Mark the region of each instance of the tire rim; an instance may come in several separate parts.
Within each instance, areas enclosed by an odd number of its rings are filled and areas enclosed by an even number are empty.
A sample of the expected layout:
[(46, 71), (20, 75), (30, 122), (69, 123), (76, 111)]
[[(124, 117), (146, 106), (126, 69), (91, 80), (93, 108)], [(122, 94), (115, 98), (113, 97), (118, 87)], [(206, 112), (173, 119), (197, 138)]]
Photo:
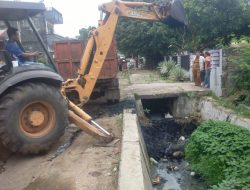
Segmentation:
[(49, 104), (45, 102), (39, 101), (35, 102), (33, 102), (25, 106), (20, 113), (19, 126), (22, 131), (23, 132), (28, 136), (32, 138), (40, 138), (48, 134), (55, 126), (56, 121), (55, 112), (54, 108)]

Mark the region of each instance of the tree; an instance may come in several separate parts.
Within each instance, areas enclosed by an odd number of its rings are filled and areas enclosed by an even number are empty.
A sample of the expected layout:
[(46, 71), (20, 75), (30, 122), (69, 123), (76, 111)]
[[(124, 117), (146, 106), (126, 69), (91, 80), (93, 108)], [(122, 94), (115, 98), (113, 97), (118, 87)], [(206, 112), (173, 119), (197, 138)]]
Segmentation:
[[(185, 29), (174, 29), (164, 25), (157, 23), (137, 21), (133, 21), (125, 18), (121, 19), (118, 25), (116, 34), (119, 50), (126, 54), (131, 55), (131, 54), (135, 55), (139, 54), (146, 57), (151, 62), (154, 64), (158, 63), (162, 56), (170, 54), (174, 52), (182, 52), (185, 50), (195, 51), (196, 50), (202, 50), (206, 48), (214, 48), (218, 45), (228, 45), (233, 38), (237, 38), (243, 35), (249, 35), (249, 30), (248, 26), (250, 22), (250, 18), (249, 9), (245, 0), (185, 0), (184, 4), (189, 23), (188, 27)], [(146, 2), (158, 2), (153, 0), (149, 0)]]
[(88, 28), (83, 28), (79, 30), (80, 37), (79, 35), (77, 38), (82, 40), (85, 41), (88, 39), (89, 33), (92, 29), (94, 27), (89, 26)]
[(135, 20), (121, 19), (117, 27), (117, 31), (116, 36), (118, 43), (119, 50), (127, 55), (138, 55), (145, 56), (149, 64), (153, 63), (153, 64), (157, 63), (162, 59), (164, 55), (167, 55), (176, 50), (172, 46), (172, 44), (178, 44), (178, 38), (173, 30), (172, 30), (167, 26), (160, 23), (155, 22), (151, 22), (139, 21)]
[(189, 49), (196, 49), (213, 48), (219, 44), (226, 45), (230, 44), (232, 38), (237, 37), (243, 34), (247, 34), (249, 32), (248, 25), (250, 21), (249, 12), (246, 1), (244, 0), (189, 0), (184, 2), (184, 4), (187, 16), (189, 20), (188, 33), (189, 35), (187, 36), (189, 44)]
[[(184, 47), (184, 42), (185, 30), (181, 29), (172, 29), (168, 26), (162, 23), (158, 22), (148, 22), (136, 20), (131, 20), (126, 18), (122, 18), (119, 23), (117, 27), (117, 31), (116, 35), (118, 43), (119, 50), (127, 55), (140, 55), (146, 57), (147, 63), (151, 65), (155, 65), (164, 58), (163, 56), (169, 55), (175, 52), (183, 52), (185, 48)], [(159, 0), (146, 0), (146, 2), (162, 2)]]

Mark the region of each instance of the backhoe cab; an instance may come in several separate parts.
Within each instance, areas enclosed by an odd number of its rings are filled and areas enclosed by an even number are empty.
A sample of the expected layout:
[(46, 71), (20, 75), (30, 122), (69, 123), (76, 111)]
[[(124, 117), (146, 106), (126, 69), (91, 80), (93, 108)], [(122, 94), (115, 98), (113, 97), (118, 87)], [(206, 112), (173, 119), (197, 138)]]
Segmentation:
[(52, 69), (42, 64), (34, 63), (34, 64), (17, 67), (12, 64), (13, 59), (5, 48), (7, 40), (4, 34), (1, 35), (0, 44), (0, 139), (5, 146), (14, 152), (31, 153), (38, 153), (47, 150), (64, 132), (65, 127), (68, 125), (68, 112), (67, 103), (59, 91), (63, 80), (61, 76), (55, 72), (57, 68), (53, 65), (53, 61), (48, 52), (43, 42), (32, 21), (31, 17), (36, 15), (45, 11), (45, 7), (43, 3), (31, 3), (11, 1), (0, 1), (0, 20), (4, 22), (6, 26), (6, 30), (15, 21), (27, 20), (30, 26), (44, 50)]
[(47, 56), (53, 70), (41, 64), (35, 64), (17, 67), (13, 67), (11, 59), (4, 47), (5, 40), (0, 41), (0, 139), (5, 146), (14, 152), (31, 153), (37, 153), (48, 150), (50, 146), (62, 136), (69, 120), (90, 135), (104, 142), (109, 142), (113, 139), (113, 135), (100, 126), (86, 113), (72, 102), (76, 102), (81, 107), (88, 101), (96, 83), (111, 44), (119, 17), (124, 17), (142, 20), (166, 22), (172, 25), (184, 25), (187, 23), (182, 5), (180, 0), (175, 0), (163, 5), (152, 4), (154, 3), (114, 1), (101, 5), (99, 8), (103, 14), (98, 28), (91, 32), (78, 72), (78, 77), (63, 82), (61, 76), (57, 74), (57, 70), (43, 42), (32, 21), (31, 17), (43, 12), (45, 8), (43, 3), (34, 3), (11, 1), (0, 1), (0, 20), (4, 21), (7, 27), (10, 27), (10, 21), (18, 21), (26, 19), (44, 50)]

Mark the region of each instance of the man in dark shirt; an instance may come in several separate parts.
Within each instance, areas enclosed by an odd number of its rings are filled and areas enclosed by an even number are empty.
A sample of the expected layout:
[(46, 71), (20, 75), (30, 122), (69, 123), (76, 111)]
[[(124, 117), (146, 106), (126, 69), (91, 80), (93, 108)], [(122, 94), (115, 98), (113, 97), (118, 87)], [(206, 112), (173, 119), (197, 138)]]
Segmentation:
[(19, 65), (26, 64), (30, 61), (30, 58), (33, 58), (39, 55), (41, 53), (37, 52), (24, 52), (19, 46), (17, 42), (20, 41), (20, 34), (18, 30), (18, 29), (11, 27), (7, 29), (7, 32), (9, 39), (8, 43), (7, 41), (6, 49), (12, 56), (18, 60)]

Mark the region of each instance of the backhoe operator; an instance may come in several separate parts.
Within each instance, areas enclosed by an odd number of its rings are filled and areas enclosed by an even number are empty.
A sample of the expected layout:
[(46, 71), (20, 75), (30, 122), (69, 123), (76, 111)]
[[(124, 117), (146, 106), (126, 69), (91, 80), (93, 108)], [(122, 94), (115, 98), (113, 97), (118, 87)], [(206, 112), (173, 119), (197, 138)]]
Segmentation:
[(22, 49), (20, 47), (18, 44), (19, 41), (20, 43), (20, 34), (18, 30), (18, 29), (11, 27), (7, 29), (7, 33), (9, 38), (9, 40), (6, 45), (6, 49), (11, 55), (11, 56), (17, 60), (19, 65), (30, 64), (35, 63), (30, 61), (31, 59), (40, 55), (40, 52), (26, 52)]

